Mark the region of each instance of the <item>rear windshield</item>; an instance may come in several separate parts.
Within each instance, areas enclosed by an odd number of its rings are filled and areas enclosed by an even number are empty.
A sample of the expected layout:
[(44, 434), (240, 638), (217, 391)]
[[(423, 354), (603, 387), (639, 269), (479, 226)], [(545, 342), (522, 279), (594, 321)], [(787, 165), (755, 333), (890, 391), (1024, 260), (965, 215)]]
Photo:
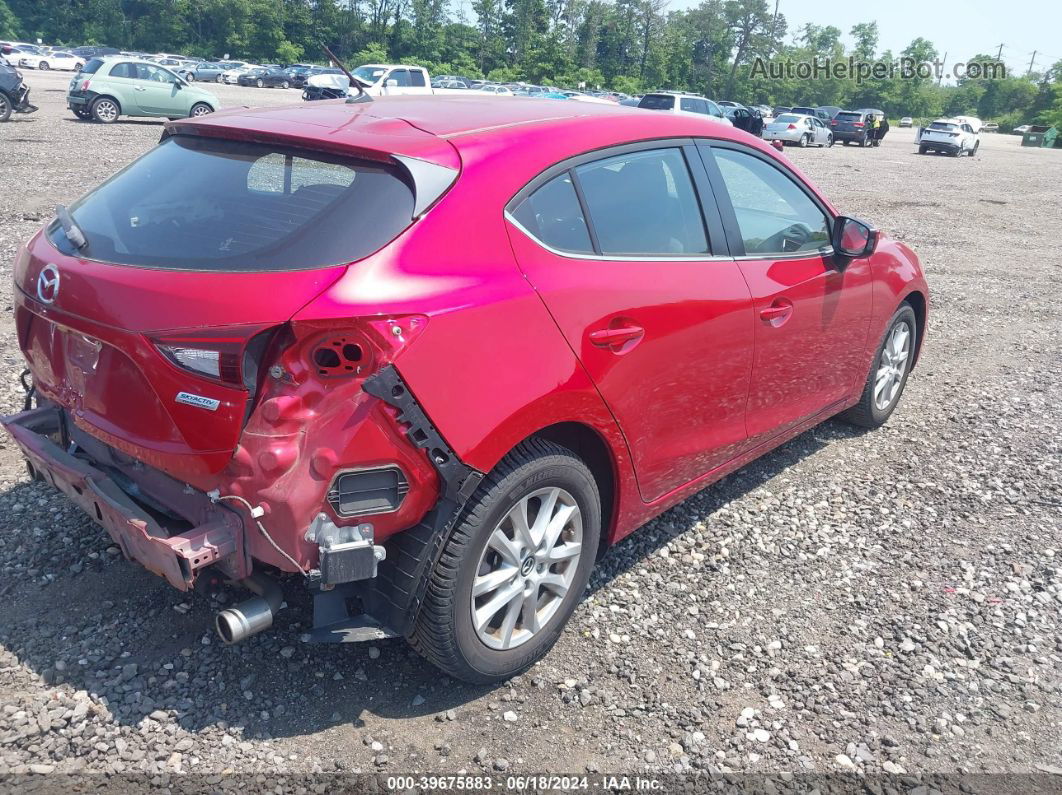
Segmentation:
[(646, 95), (639, 102), (638, 107), (646, 109), (669, 110), (673, 109), (675, 100), (674, 96), (662, 95)]
[(835, 120), (848, 121), (854, 122), (862, 120), (862, 114), (854, 112), (846, 112), (842, 111), (836, 115)]
[(93, 58), (86, 63), (79, 71), (83, 74), (95, 74), (103, 64), (103, 60), (97, 58)]
[(939, 122), (934, 122), (929, 125), (929, 129), (945, 131), (955, 131), (959, 129), (957, 125), (949, 123)]
[[(88, 242), (79, 255), (108, 263), (183, 270), (235, 271), (298, 270), (347, 263), (367, 256), (389, 242), (411, 223), (415, 196), (402, 171), (387, 165), (271, 145), (174, 135), (72, 205), (70, 212)], [(53, 243), (67, 253), (74, 253), (57, 221), (48, 231)]]
[(776, 122), (781, 123), (791, 123), (799, 121), (802, 117), (800, 115), (790, 114), (782, 114), (775, 119)]

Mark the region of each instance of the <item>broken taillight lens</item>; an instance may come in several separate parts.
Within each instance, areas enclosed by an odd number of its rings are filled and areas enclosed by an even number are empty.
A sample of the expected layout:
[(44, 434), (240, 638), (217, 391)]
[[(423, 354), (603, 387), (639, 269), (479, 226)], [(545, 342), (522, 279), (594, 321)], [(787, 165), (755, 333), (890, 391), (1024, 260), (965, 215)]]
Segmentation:
[(254, 326), (217, 330), (195, 330), (184, 333), (176, 332), (155, 337), (151, 340), (161, 354), (174, 365), (191, 373), (254, 392), (262, 356), (276, 328)]
[(798, 129), (796, 125), (791, 123), (792, 124), (788, 124), (787, 129), (788, 130), (794, 130)]

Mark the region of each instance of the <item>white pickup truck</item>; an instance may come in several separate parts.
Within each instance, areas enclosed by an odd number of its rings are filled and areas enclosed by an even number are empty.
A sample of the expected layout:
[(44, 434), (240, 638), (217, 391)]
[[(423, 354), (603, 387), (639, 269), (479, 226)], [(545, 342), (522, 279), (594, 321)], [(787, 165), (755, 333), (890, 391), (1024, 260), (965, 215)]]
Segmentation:
[[(466, 94), (471, 93), (469, 89), (432, 88), (430, 76), (427, 69), (418, 66), (387, 64), (366, 64), (353, 69), (351, 73), (361, 85), (366, 94), (374, 97), (381, 96), (418, 94), (427, 95)], [(347, 91), (351, 86), (346, 76), (341, 74), (322, 74), (309, 77), (306, 82), (307, 86), (338, 91)], [(308, 92), (304, 92), (304, 98), (309, 98)]]

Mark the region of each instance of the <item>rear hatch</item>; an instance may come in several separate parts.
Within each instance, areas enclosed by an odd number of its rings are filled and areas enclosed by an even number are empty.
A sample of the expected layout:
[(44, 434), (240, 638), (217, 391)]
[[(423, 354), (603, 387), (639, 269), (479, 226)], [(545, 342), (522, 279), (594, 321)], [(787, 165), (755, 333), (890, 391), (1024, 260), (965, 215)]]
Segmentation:
[(920, 140), (923, 142), (932, 142), (943, 143), (958, 146), (961, 138), (961, 130), (959, 126), (955, 124), (943, 122), (934, 122), (927, 127), (923, 129)]
[(269, 358), (288, 319), (339, 277), (348, 263), (377, 251), (412, 222), (415, 190), (407, 172), (385, 156), (373, 160), (219, 137), (175, 135), (70, 207), (70, 223), (51, 222), (20, 252), (15, 268), (17, 329), (39, 393), (65, 407), (78, 425), (114, 447), (187, 481), (220, 471), (231, 458)]

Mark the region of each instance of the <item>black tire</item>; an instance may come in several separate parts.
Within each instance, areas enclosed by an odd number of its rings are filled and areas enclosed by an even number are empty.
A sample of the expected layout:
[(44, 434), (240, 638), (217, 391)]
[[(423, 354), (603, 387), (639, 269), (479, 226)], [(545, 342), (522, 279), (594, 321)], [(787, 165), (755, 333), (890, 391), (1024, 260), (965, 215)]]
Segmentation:
[(224, 83), (223, 76), (220, 74), (218, 74), (215, 79), (215, 82), (220, 84)]
[(282, 89), (288, 89), (289, 87), (289, 82), (287, 81), (283, 81), (281, 85)]
[(214, 110), (208, 103), (200, 102), (195, 104), (190, 108), (189, 117), (200, 117), (208, 114), (214, 112)]
[[(427, 591), (409, 640), (417, 651), (448, 674), (463, 681), (480, 684), (502, 682), (523, 672), (545, 655), (555, 643), (584, 592), (597, 551), (601, 530), (601, 507), (598, 487), (588, 467), (568, 449), (544, 440), (530, 439), (520, 444), (502, 460), (481, 484), (463, 511), (430, 576)], [(583, 521), (581, 551), (573, 581), (548, 623), (525, 642), (507, 650), (490, 649), (476, 634), (471, 615), (473, 581), (488, 539), (511, 508), (532, 491), (550, 486), (565, 488), (579, 506)]]
[(968, 157), (972, 157), (976, 156), (979, 146), (979, 142), (980, 141), (976, 142), (973, 149), (968, 152)]
[(918, 152), (923, 155), (927, 153), (928, 149), (924, 146), (919, 146), (919, 148)]
[(865, 135), (860, 141), (859, 143), (860, 147), (866, 147), (868, 144), (869, 140)]
[(47, 61), (41, 61), (38, 66), (38, 70), (43, 71), (47, 71), (51, 68)]
[(256, 87), (260, 88), (264, 88), (264, 83), (262, 79), (257, 79), (256, 82)]
[[(114, 123), (122, 112), (118, 101), (108, 96), (102, 96), (96, 98), (92, 103), (90, 107), (91, 117), (100, 123), (109, 124)], [(113, 114), (110, 108), (114, 109)]]
[(0, 123), (8, 121), (12, 113), (13, 108), (11, 100), (0, 90)]
[(844, 147), (845, 145), (846, 147), (850, 145), (850, 141), (847, 139), (846, 139), (842, 142)]
[[(900, 401), (916, 355), (918, 335), (917, 322), (914, 310), (908, 303), (904, 302), (898, 308), (890, 320), (883, 335), (871, 365), (860, 400), (856, 405), (839, 415), (839, 418), (851, 424), (866, 428), (876, 428), (885, 423)], [(896, 326), (902, 323), (907, 323), (910, 334), (910, 347), (908, 356), (904, 364), (905, 369), (897, 391), (890, 403), (883, 409), (879, 409), (874, 398), (875, 380), (882, 358), (886, 343)]]
[(799, 143), (799, 148), (806, 148), (809, 143), (809, 135), (805, 134), (800, 138)]
[(830, 148), (834, 145), (835, 141), (832, 134), (828, 134), (827, 141), (825, 145), (826, 148)]
[(75, 115), (79, 118), (83, 120), (92, 120), (92, 115), (90, 111), (83, 109), (74, 109), (73, 111)]

